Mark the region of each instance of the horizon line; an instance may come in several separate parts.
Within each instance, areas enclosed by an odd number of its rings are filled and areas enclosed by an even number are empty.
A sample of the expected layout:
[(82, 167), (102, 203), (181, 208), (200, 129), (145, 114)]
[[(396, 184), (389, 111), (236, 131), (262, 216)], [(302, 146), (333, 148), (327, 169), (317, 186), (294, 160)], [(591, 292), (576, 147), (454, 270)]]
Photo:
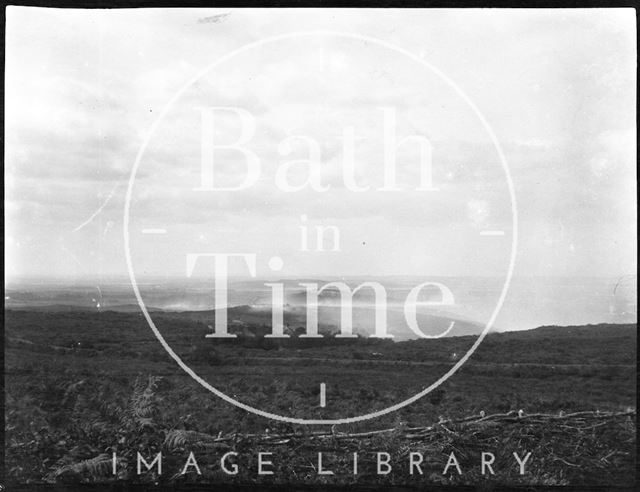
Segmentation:
[[(312, 278), (317, 280), (330, 279), (369, 279), (376, 278), (380, 279), (399, 278), (489, 278), (493, 279), (505, 277), (502, 275), (458, 275), (436, 274), (351, 274), (347, 275), (312, 273), (306, 274), (258, 275), (253, 277), (246, 275), (229, 275), (228, 280), (255, 281), (266, 279), (272, 280), (276, 279), (287, 280), (308, 279)], [(130, 277), (125, 274), (91, 274), (71, 276), (53, 275), (24, 274), (5, 278), (4, 286), (23, 281), (61, 281), (68, 282), (106, 280), (116, 280), (130, 283)], [(610, 279), (614, 278), (637, 277), (637, 273), (579, 275), (548, 275), (526, 274), (513, 275), (513, 278), (529, 278), (548, 279), (552, 278), (571, 279)], [(212, 279), (212, 276), (198, 276), (188, 277), (180, 275), (159, 275), (149, 275), (137, 276), (137, 281), (151, 280), (155, 281), (162, 280), (167, 281), (200, 282)]]

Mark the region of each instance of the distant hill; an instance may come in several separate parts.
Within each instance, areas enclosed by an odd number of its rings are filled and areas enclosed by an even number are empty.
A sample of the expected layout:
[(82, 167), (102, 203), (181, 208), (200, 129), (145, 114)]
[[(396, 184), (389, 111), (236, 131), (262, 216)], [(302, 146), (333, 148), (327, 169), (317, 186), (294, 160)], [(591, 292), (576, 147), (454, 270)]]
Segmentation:
[[(262, 337), (270, 331), (270, 312), (241, 306), (229, 310), (230, 331), (237, 333), (240, 339), (226, 340), (205, 338), (213, 322), (213, 311), (189, 312), (156, 312), (154, 317), (157, 327), (170, 344), (180, 352), (187, 353), (195, 347), (217, 347), (224, 351), (250, 347), (261, 349), (286, 348), (303, 348), (307, 357), (352, 358), (357, 351), (365, 360), (377, 352), (377, 357), (386, 360), (452, 362), (467, 352), (477, 339), (476, 335), (453, 336), (437, 339), (401, 340), (383, 340), (371, 338), (338, 339), (328, 336), (321, 339), (301, 339), (305, 342), (300, 344), (294, 336), (287, 342)], [(547, 326), (525, 331), (489, 333), (472, 357), (474, 363), (626, 364), (636, 365), (637, 324), (600, 324), (581, 326)], [(20, 340), (44, 346), (50, 346), (108, 348), (118, 347), (119, 354), (134, 350), (142, 358), (146, 352), (164, 360), (166, 355), (139, 312), (69, 310), (65, 308), (53, 311), (35, 310), (5, 310), (5, 341)]]
[[(125, 304), (102, 307), (98, 308), (96, 305), (74, 304), (48, 304), (47, 302), (37, 303), (34, 302), (26, 304), (15, 302), (9, 305), (5, 304), (5, 309), (19, 311), (50, 312), (106, 312), (110, 311), (128, 313), (141, 313), (139, 304)], [(162, 312), (162, 309), (151, 306), (145, 306), (149, 312)]]
[[(271, 310), (265, 307), (245, 306), (228, 307), (227, 314), (230, 333), (243, 333), (248, 334), (255, 333), (258, 326), (260, 334), (269, 332), (271, 324)], [(481, 333), (484, 328), (481, 324), (449, 317), (423, 314), (417, 314), (418, 325), (426, 334), (437, 335), (445, 332), (450, 336), (475, 335)], [(366, 337), (373, 334), (375, 322), (375, 310), (369, 307), (353, 306), (354, 332)], [(340, 332), (340, 306), (323, 306), (318, 307), (319, 332), (325, 334), (336, 333)], [(403, 312), (390, 310), (387, 313), (388, 333), (392, 334), (398, 339), (417, 338), (407, 327)], [(306, 327), (306, 308), (298, 306), (288, 306), (284, 314), (284, 321), (289, 333), (304, 332)], [(190, 320), (213, 325), (215, 318), (215, 310), (204, 311), (164, 311), (163, 316), (179, 318), (185, 320)], [(452, 321), (456, 324), (447, 332)]]

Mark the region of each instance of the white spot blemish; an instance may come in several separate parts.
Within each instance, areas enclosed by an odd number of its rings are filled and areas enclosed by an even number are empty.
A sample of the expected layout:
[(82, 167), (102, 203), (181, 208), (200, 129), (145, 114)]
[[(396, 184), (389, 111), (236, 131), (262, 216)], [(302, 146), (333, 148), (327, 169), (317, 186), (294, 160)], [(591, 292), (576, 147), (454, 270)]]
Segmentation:
[(467, 202), (467, 211), (469, 219), (471, 220), (476, 227), (482, 227), (486, 222), (489, 216), (489, 206), (487, 202), (483, 200), (472, 199)]

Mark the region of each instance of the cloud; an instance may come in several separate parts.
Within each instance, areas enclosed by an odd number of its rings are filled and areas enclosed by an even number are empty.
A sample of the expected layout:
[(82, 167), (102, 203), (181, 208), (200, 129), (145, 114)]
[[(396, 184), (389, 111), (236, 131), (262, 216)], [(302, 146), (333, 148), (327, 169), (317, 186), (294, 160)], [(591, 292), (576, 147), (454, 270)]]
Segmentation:
[[(518, 199), (522, 237), (519, 259), (523, 273), (583, 273), (586, 264), (605, 274), (635, 267), (635, 238), (635, 29), (632, 10), (564, 11), (561, 16), (545, 11), (299, 10), (220, 10), (212, 9), (66, 10), (11, 7), (7, 14), (6, 122), (5, 177), (7, 233), (23, 245), (12, 250), (14, 272), (63, 272), (67, 268), (122, 272), (120, 228), (125, 187), (120, 186), (97, 216), (74, 234), (70, 233), (98, 210), (118, 183), (125, 183), (140, 145), (165, 104), (184, 83), (219, 57), (247, 43), (293, 30), (331, 29), (378, 37), (414, 52), (443, 71), (469, 95), (500, 140), (508, 160)], [(137, 176), (132, 208), (136, 227), (163, 220), (185, 235), (212, 228), (236, 232), (225, 237), (233, 247), (275, 251), (296, 240), (302, 211), (314, 220), (340, 224), (346, 244), (355, 249), (341, 258), (299, 258), (289, 267), (330, 272), (382, 271), (396, 273), (434, 270), (476, 272), (495, 266), (476, 261), (490, 246), (475, 242), (479, 228), (510, 228), (510, 205), (504, 170), (481, 122), (456, 92), (430, 71), (395, 52), (362, 41), (322, 36), (306, 36), (251, 49), (220, 65), (187, 90), (152, 137)], [(256, 131), (248, 147), (261, 156), (261, 180), (245, 193), (193, 194), (200, 167), (200, 119), (198, 105), (245, 107), (255, 117)], [(381, 107), (395, 107), (400, 137), (419, 132), (433, 143), (433, 178), (439, 192), (349, 193), (343, 184), (343, 126), (356, 128), (357, 183), (377, 189), (384, 181)], [(305, 158), (306, 149), (298, 143), (287, 156), (278, 152), (279, 143), (294, 134), (316, 137), (322, 158), (323, 181), (331, 186), (330, 193), (282, 193), (274, 187), (274, 171), (289, 160)], [(414, 189), (419, 177), (414, 146), (404, 143), (398, 150), (397, 181)], [(246, 163), (241, 153), (222, 152), (215, 171), (230, 183), (242, 178)], [(239, 126), (230, 116), (215, 129), (220, 142), (232, 142), (239, 134)], [(290, 178), (297, 183), (306, 178), (304, 166), (297, 166)], [(167, 254), (182, 247), (178, 237), (165, 245)]]

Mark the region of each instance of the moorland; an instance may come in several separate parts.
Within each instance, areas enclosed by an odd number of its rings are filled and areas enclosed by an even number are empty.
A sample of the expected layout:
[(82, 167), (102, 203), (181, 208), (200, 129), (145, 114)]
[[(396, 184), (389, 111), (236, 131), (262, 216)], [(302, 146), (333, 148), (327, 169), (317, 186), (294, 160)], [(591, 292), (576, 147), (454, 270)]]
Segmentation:
[[(474, 475), (439, 477), (428, 474), (419, 479), (400, 472), (387, 476), (319, 477), (299, 472), (315, 462), (311, 452), (332, 448), (331, 442), (311, 445), (305, 436), (328, 426), (303, 426), (270, 420), (233, 406), (208, 392), (180, 369), (159, 344), (140, 313), (79, 310), (9, 310), (5, 312), (5, 466), (7, 482), (24, 483), (71, 481), (193, 481), (259, 483), (296, 479), (300, 484), (331, 480), (335, 483), (465, 483), (477, 479)], [(284, 342), (263, 337), (267, 327), (252, 319), (237, 326), (238, 340), (205, 339), (209, 324), (198, 313), (154, 312), (157, 326), (177, 355), (213, 386), (247, 405), (295, 418), (328, 419), (352, 416), (383, 409), (417, 393), (448, 371), (471, 346), (477, 337), (469, 335), (430, 340), (391, 341), (368, 338), (303, 340), (294, 336)], [(352, 434), (389, 428), (406, 429), (476, 415), (520, 413), (558, 415), (576, 412), (625, 412), (636, 408), (636, 324), (537, 328), (533, 330), (489, 334), (459, 371), (419, 401), (377, 419), (332, 427), (330, 432)], [(475, 463), (479, 439), (498, 453), (527, 446), (543, 458), (556, 448), (554, 465), (541, 461), (524, 478), (511, 470), (486, 479), (502, 483), (539, 483), (549, 485), (633, 481), (635, 465), (635, 416), (624, 423), (577, 432), (524, 427), (500, 427), (469, 434), (446, 426), (439, 438), (460, 449), (465, 460)], [(170, 446), (177, 462), (184, 461), (189, 445), (172, 437), (177, 432), (202, 436), (194, 445), (206, 450), (208, 436), (291, 434), (300, 435), (279, 447), (288, 466), (299, 465), (297, 473), (264, 478), (249, 472), (229, 479), (213, 467), (198, 475), (137, 476), (125, 471), (115, 477), (109, 472), (111, 451), (131, 465), (138, 451), (148, 457)], [(406, 460), (407, 442), (398, 435), (372, 441), (363, 437), (332, 449), (387, 450), (396, 462)], [(240, 437), (225, 447), (253, 454), (260, 447)], [(439, 467), (446, 461), (446, 449), (439, 447), (432, 466)], [(326, 384), (326, 406), (319, 406), (320, 383)], [(426, 445), (419, 438), (412, 446)]]

